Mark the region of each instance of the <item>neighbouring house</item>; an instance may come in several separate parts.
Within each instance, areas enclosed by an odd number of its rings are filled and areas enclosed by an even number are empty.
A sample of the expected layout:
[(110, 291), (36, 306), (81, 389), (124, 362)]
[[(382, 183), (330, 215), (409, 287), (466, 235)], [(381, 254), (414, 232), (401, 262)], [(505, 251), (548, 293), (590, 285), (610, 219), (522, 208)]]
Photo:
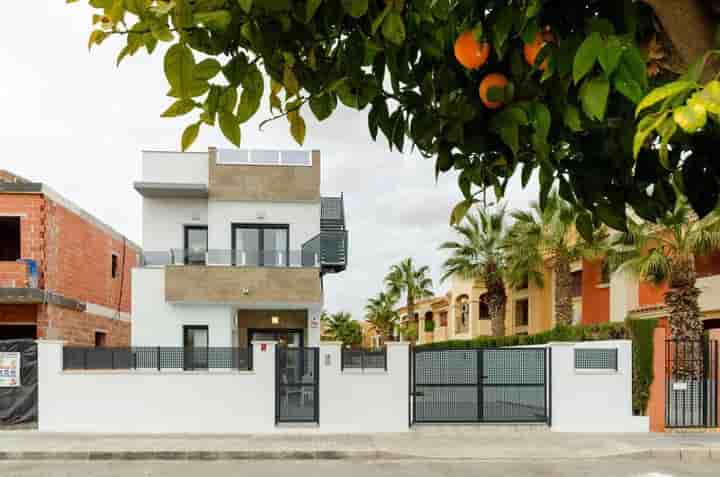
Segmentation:
[[(601, 260), (580, 260), (572, 264), (574, 323), (586, 325), (610, 322), (621, 322), (628, 318), (660, 318), (669, 315), (663, 300), (668, 286), (657, 287), (626, 272), (616, 272), (610, 275), (604, 272)], [(418, 324), (418, 344), (491, 335), (491, 325), (488, 310), (482, 299), (485, 289), (481, 280), (472, 281), (455, 276), (450, 279), (449, 289), (446, 294), (423, 300), (415, 304), (415, 317), (408, 317), (404, 306), (398, 309), (402, 321), (416, 320)], [(506, 335), (534, 334), (551, 329), (556, 324), (554, 308), (554, 273), (549, 263), (544, 269), (544, 286), (540, 287), (531, 282), (514, 289), (508, 288), (505, 321)], [(698, 257), (695, 262), (698, 275), (697, 286), (701, 292), (699, 303), (706, 329), (720, 328), (720, 252), (708, 257)], [(432, 320), (434, 324), (426, 328), (426, 320)]]
[(0, 340), (21, 338), (60, 339), (71, 345), (96, 346), (128, 346), (130, 341), (131, 315), (131, 290), (130, 271), (138, 262), (141, 250), (139, 246), (54, 191), (45, 184), (30, 181), (0, 169)]
[(361, 327), (362, 333), (362, 348), (367, 349), (377, 349), (383, 346), (384, 342), (381, 335), (377, 331), (372, 324), (365, 320), (360, 320), (359, 323)]
[(320, 341), (324, 274), (342, 272), (346, 267), (348, 234), (346, 230), (343, 197), (321, 197), (320, 151), (232, 150), (210, 148), (208, 152), (188, 153), (145, 151), (142, 156), (142, 178), (134, 187), (142, 195), (144, 260), (141, 266), (133, 270), (133, 318), (132, 341), (134, 346), (203, 347), (231, 347), (248, 348), (254, 340), (274, 340), (292, 347), (317, 346)]

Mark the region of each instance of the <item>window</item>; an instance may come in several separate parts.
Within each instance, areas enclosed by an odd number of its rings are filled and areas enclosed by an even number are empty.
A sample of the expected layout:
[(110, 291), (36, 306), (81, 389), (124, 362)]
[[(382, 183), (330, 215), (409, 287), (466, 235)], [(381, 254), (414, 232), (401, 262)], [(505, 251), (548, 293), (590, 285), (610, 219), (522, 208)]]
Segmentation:
[(118, 267), (118, 257), (114, 252), (111, 256), (111, 276), (113, 279), (117, 277)]
[(208, 326), (197, 325), (183, 327), (184, 369), (208, 369), (208, 353), (209, 339)]
[(250, 266), (289, 266), (289, 226), (282, 224), (232, 224), (232, 241), (234, 264)]
[(184, 230), (184, 264), (194, 264), (205, 265), (206, 255), (208, 247), (208, 230), (207, 226), (186, 226)]
[(575, 369), (594, 370), (613, 370), (617, 371), (617, 348), (599, 349), (592, 349), (586, 348), (584, 349), (574, 349), (574, 355)]
[(523, 299), (515, 301), (515, 326), (521, 327), (528, 326), (529, 322), (529, 299)]
[(448, 315), (447, 311), (441, 311), (440, 314), (440, 326), (442, 327), (446, 327), (447, 325), (448, 319)]
[(102, 347), (106, 346), (107, 342), (107, 333), (102, 331), (96, 331), (94, 337), (95, 347)]
[(571, 292), (571, 296), (574, 298), (582, 296), (582, 270), (579, 270), (572, 273)]
[(20, 217), (0, 217), (0, 261), (15, 261), (21, 258), (21, 244), (20, 221)]
[(456, 312), (456, 316), (455, 331), (458, 333), (462, 333), (468, 331), (470, 309), (469, 304), (469, 300), (467, 295), (462, 295), (457, 299)]
[(485, 294), (484, 294), (480, 296), (479, 301), (479, 313), (478, 315), (480, 320), (485, 320), (490, 319), (489, 307), (488, 306), (486, 302), (487, 295)]

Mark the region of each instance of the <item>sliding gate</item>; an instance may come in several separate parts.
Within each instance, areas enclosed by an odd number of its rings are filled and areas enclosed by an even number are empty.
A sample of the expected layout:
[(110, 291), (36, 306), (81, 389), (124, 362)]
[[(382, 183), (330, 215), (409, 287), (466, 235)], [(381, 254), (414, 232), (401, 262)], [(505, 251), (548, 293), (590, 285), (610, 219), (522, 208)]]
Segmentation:
[(415, 350), (412, 354), (411, 399), (414, 421), (418, 423), (479, 422), (551, 422), (548, 411), (550, 394), (547, 371), (551, 350), (543, 348), (508, 349), (431, 349)]

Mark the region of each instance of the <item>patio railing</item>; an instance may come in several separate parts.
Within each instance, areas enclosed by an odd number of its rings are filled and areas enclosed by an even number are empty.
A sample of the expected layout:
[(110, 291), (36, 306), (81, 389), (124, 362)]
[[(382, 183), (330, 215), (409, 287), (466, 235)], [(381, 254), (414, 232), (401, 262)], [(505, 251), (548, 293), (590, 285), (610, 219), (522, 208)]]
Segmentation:
[(166, 251), (148, 251), (143, 253), (143, 265), (147, 267), (173, 265), (195, 265), (253, 267), (319, 267), (320, 255), (314, 251), (302, 250), (259, 251), (255, 250), (223, 250), (217, 249), (203, 250), (171, 249)]
[(356, 349), (350, 349), (342, 348), (341, 370), (350, 369), (358, 369), (362, 370), (369, 369), (382, 369), (387, 371), (387, 350), (384, 348), (378, 350)]
[(63, 347), (63, 370), (101, 370), (116, 369), (121, 370), (154, 369), (159, 371), (163, 369), (181, 369), (188, 370), (221, 369), (252, 370), (252, 348), (213, 347), (203, 348), (164, 347), (75, 347)]

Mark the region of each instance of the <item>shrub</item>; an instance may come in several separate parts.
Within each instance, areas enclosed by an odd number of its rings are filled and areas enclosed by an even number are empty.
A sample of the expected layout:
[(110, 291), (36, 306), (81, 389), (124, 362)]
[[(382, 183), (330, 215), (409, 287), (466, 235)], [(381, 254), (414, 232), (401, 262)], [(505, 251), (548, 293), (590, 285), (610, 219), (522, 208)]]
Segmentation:
[(424, 331), (427, 332), (433, 332), (435, 328), (435, 324), (434, 320), (432, 320), (426, 319), (424, 322)]
[(653, 334), (658, 320), (635, 320), (627, 319), (626, 324), (632, 336), (633, 344), (633, 412), (637, 415), (646, 415), (647, 407), (650, 395), (650, 386), (653, 380), (653, 359), (654, 353)]

